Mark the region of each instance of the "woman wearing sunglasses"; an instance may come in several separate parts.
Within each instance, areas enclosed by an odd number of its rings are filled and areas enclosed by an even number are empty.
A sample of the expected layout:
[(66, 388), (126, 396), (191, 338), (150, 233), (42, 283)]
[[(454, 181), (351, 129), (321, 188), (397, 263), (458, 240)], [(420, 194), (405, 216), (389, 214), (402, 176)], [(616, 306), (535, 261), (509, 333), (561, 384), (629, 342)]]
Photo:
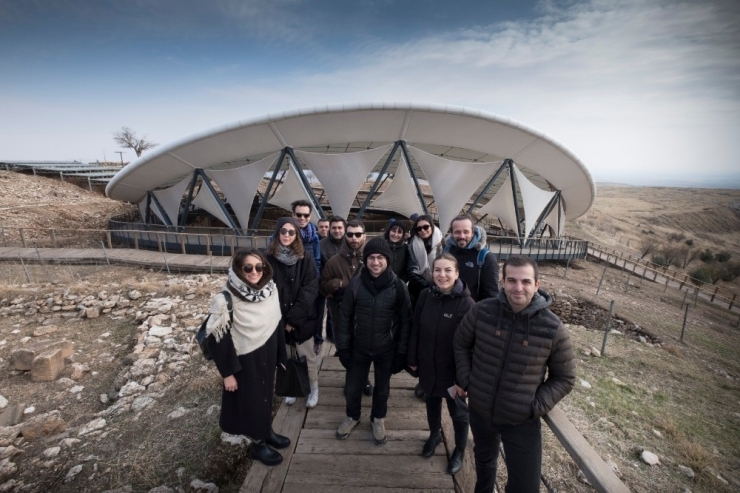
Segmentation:
[(433, 283), (431, 267), (434, 259), (443, 251), (443, 236), (440, 230), (434, 224), (432, 218), (428, 215), (421, 215), (416, 220), (413, 225), (409, 242), (409, 282), (408, 286), (414, 308), (422, 290), (431, 287)]
[(455, 382), (456, 371), (453, 347), (453, 338), (459, 322), (471, 307), (475, 304), (465, 283), (459, 279), (458, 261), (450, 253), (443, 253), (433, 261), (433, 286), (421, 292), (414, 314), (407, 361), (409, 367), (413, 370), (418, 370), (420, 384), (426, 396), (427, 419), (431, 434), (423, 447), (421, 455), (426, 458), (434, 456), (436, 447), (441, 443), (441, 420), (442, 402), (444, 398), (453, 423), (455, 439), (455, 448), (448, 462), (447, 472), (454, 475), (461, 469), (469, 431), (469, 416), (463, 400), (465, 393)]
[[(297, 221), (289, 216), (278, 219), (275, 231), (266, 251), (268, 260), (274, 272), (274, 279), (278, 290), (286, 343), (296, 346), (298, 355), (306, 357), (311, 391), (306, 400), (306, 407), (311, 408), (316, 407), (318, 400), (318, 375), (319, 357), (314, 350), (314, 335), (319, 325), (315, 301), (318, 294), (318, 280), (314, 260), (306, 254)], [(296, 402), (296, 397), (285, 397), (286, 404), (291, 405)]]
[(223, 381), (220, 427), (225, 433), (248, 436), (254, 441), (250, 453), (252, 458), (270, 466), (279, 464), (283, 457), (273, 448), (284, 448), (290, 445), (289, 439), (274, 432), (271, 425), (275, 372), (278, 363), (284, 367), (287, 361), (284, 333), (280, 328), (281, 315), (277, 289), (272, 279), (272, 270), (265, 256), (257, 250), (239, 249), (232, 258), (225, 289), (231, 294), (232, 306), (231, 315), (224, 294), (220, 293), (213, 298), (210, 317), (206, 327), (208, 345), (214, 361)]

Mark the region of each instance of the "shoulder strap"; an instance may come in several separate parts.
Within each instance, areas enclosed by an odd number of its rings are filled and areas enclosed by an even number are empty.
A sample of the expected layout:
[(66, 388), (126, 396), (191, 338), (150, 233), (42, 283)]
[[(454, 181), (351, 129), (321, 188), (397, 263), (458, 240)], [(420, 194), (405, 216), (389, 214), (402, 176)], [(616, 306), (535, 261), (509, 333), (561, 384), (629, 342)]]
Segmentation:
[(405, 296), (404, 289), (405, 285), (400, 278), (396, 276), (395, 280), (396, 294), (396, 308), (399, 310), (403, 309), (404, 304), (405, 300)]
[(233, 323), (233, 302), (231, 294), (228, 290), (223, 290), (222, 293), (227, 303), (227, 308), (229, 312), (230, 316), (230, 322)]
[(443, 253), (449, 253), (449, 251), (451, 247), (451, 245), (447, 244), (444, 246)]

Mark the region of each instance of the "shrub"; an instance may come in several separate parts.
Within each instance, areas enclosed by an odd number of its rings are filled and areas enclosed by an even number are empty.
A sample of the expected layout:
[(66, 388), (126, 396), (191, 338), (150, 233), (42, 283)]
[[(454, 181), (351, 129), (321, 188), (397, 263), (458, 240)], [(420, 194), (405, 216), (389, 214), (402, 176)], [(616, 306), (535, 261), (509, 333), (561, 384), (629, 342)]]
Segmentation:
[(711, 268), (708, 266), (700, 266), (690, 271), (689, 274), (693, 279), (700, 281), (700, 283), (712, 284)]
[(720, 271), (720, 279), (726, 282), (730, 282), (740, 276), (740, 263), (734, 262), (728, 262), (727, 264), (723, 265)]
[(685, 239), (685, 234), (683, 233), (670, 233), (668, 236), (668, 241), (671, 242), (680, 242)]
[(669, 264), (668, 260), (662, 255), (653, 255), (652, 257), (652, 261), (653, 263), (662, 267), (667, 267)]
[(705, 263), (710, 263), (714, 261), (715, 260), (715, 256), (714, 255), (709, 249), (705, 249), (705, 251), (700, 254), (700, 260)]
[(686, 241), (685, 239), (685, 244), (689, 246), (693, 246), (694, 244), (694, 240), (692, 239), (687, 239)]
[(722, 263), (726, 262), (731, 258), (731, 254), (728, 252), (721, 252), (716, 255), (716, 259), (717, 261)]

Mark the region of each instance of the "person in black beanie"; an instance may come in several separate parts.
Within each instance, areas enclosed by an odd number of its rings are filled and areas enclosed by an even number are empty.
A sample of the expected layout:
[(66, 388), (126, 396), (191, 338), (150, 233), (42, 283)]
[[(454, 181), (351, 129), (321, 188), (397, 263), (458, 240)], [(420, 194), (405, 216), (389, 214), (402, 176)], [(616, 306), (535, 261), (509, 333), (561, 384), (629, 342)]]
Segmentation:
[(391, 255), (389, 265), (390, 269), (403, 281), (408, 282), (408, 247), (405, 241), (405, 236), (408, 229), (402, 221), (395, 220), (391, 220), (384, 234), (384, 237), (389, 245)]
[(363, 251), (364, 265), (359, 274), (350, 281), (341, 304), (339, 322), (335, 328), (335, 343), (340, 361), (347, 371), (345, 385), (346, 417), (336, 432), (337, 439), (346, 439), (360, 420), (362, 391), (369, 374), (370, 364), (375, 366), (375, 382), (370, 419), (374, 444), (383, 445), (387, 439), (384, 421), (386, 414), (392, 374), (399, 373), (405, 366), (411, 327), (411, 301), (406, 286), (388, 267), (391, 256), (390, 248), (384, 238), (376, 237), (366, 243)]

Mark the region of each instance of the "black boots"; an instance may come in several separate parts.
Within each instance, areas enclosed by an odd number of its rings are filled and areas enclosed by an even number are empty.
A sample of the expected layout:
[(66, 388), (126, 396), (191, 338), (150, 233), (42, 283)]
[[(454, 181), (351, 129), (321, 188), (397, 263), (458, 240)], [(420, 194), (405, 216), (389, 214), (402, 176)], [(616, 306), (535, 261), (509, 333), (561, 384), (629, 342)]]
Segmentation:
[(423, 400), (426, 400), (426, 395), (422, 387), (421, 388), (421, 384), (417, 384), (415, 387), (414, 391), (414, 395), (419, 398)]
[(261, 443), (253, 443), (250, 451), (250, 455), (253, 459), (262, 463), (268, 466), (274, 466), (280, 464), (284, 458), (278, 452), (267, 445), (267, 444), (263, 442)]
[(464, 450), (457, 449), (456, 447), (448, 462), (447, 473), (453, 475), (454, 475), (461, 470), (464, 457)]
[(436, 448), (442, 441), (441, 431), (435, 434), (431, 434), (429, 438), (425, 443), (422, 450), (422, 457), (429, 458), (433, 456), (435, 452)]
[(269, 437), (265, 440), (268, 445), (277, 449), (282, 449), (288, 447), (291, 443), (289, 438), (278, 434), (274, 432), (271, 427), (271, 432)]

